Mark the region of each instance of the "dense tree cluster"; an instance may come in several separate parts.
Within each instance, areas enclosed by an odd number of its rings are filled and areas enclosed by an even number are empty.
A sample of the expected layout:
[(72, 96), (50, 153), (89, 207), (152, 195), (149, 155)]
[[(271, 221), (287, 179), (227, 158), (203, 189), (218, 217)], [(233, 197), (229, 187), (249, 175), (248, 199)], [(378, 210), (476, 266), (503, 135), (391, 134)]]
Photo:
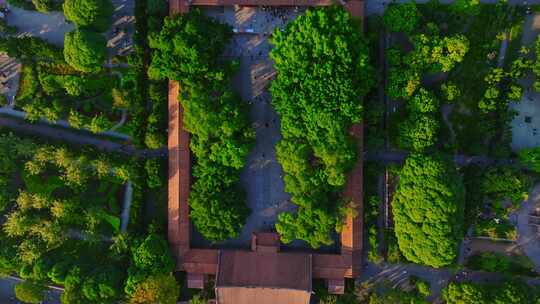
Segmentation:
[(523, 91), (521, 86), (518, 82), (532, 66), (532, 62), (524, 57), (525, 53), (512, 62), (510, 70), (506, 71), (502, 68), (494, 68), (490, 69), (484, 80), (487, 86), (484, 92), (483, 98), (478, 103), (478, 107), (482, 113), (503, 112), (508, 111), (508, 105), (510, 101), (520, 102)]
[(527, 198), (529, 189), (532, 185), (532, 179), (516, 169), (508, 167), (497, 167), (489, 169), (485, 172), (482, 180), (480, 192), (495, 204), (501, 204), (503, 200), (509, 199), (514, 204), (519, 205), (523, 200)]
[(438, 30), (434, 30), (435, 33), (428, 34), (421, 34), (411, 37), (415, 49), (411, 52), (407, 54), (405, 60), (411, 68), (433, 73), (438, 72), (447, 72), (453, 69), (456, 64), (462, 62), (465, 55), (469, 49), (469, 41), (464, 35), (457, 35), (445, 37), (439, 37)]
[(466, 282), (458, 283), (451, 282), (443, 291), (443, 301), (447, 304), (532, 304), (536, 304), (540, 295), (522, 281), (507, 281), (507, 282), (491, 284), (475, 284)]
[(439, 126), (439, 123), (436, 117), (439, 108), (439, 104), (434, 94), (421, 87), (408, 101), (407, 105), (408, 113), (407, 119), (399, 124), (399, 128), (398, 145), (402, 148), (418, 152), (432, 146), (436, 143)]
[(245, 203), (245, 196), (239, 186), (239, 172), (244, 165), (247, 154), (251, 148), (254, 138), (254, 133), (249, 124), (247, 105), (230, 88), (230, 82), (236, 63), (218, 59), (233, 35), (230, 27), (205, 16), (199, 10), (192, 10), (189, 14), (167, 18), (160, 33), (150, 38), (150, 45), (154, 50), (149, 74), (152, 79), (168, 79), (180, 81), (180, 101), (184, 109), (184, 126), (191, 135), (190, 147), (196, 159), (193, 169), (194, 180), (189, 199), (191, 210), (190, 216), (197, 230), (210, 240), (222, 240), (237, 236), (244, 223), (249, 211)]
[(313, 247), (332, 244), (332, 234), (341, 224), (345, 202), (340, 195), (346, 180), (346, 175), (355, 163), (357, 145), (347, 132), (352, 124), (362, 121), (362, 98), (373, 85), (372, 68), (369, 64), (368, 48), (358, 25), (342, 7), (334, 6), (327, 8), (310, 10), (287, 25), (283, 31), (277, 30), (273, 33), (271, 57), (274, 61), (277, 75), (271, 86), (272, 104), (280, 116), (282, 139), (277, 145), (277, 157), (285, 173), (284, 179), (286, 191), (292, 195), (292, 202), (299, 206), (296, 214), (281, 213), (276, 227), (285, 243), (299, 238), (306, 241)]
[(399, 182), (392, 204), (395, 224), (395, 232), (401, 253), (410, 261), (435, 267), (441, 267), (452, 263), (456, 256), (459, 242), (463, 234), (464, 188), (460, 177), (452, 165), (440, 157), (414, 154), (407, 159), (400, 173)]

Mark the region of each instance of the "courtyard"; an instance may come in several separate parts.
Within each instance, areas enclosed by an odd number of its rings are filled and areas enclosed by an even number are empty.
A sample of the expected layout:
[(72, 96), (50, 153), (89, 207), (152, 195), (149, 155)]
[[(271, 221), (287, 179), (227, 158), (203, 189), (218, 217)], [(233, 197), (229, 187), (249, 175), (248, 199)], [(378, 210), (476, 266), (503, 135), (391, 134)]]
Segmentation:
[[(269, 86), (275, 75), (272, 61), (269, 57), (271, 46), (268, 40), (275, 27), (283, 27), (305, 10), (301, 8), (277, 8), (267, 9), (263, 7), (242, 7), (238, 9), (231, 7), (213, 7), (204, 9), (205, 14), (230, 25), (235, 33), (232, 41), (225, 50), (223, 57), (239, 59), (240, 68), (234, 80), (234, 87), (241, 96), (242, 100), (250, 104), (250, 115), (252, 126), (256, 133), (256, 141), (255, 146), (249, 155), (244, 169), (241, 175), (241, 183), (247, 193), (247, 200), (251, 213), (238, 238), (219, 243), (219, 247), (245, 247), (249, 246), (253, 232), (273, 230), (279, 213), (289, 211), (295, 211), (296, 207), (290, 201), (290, 195), (285, 192), (283, 180), (283, 172), (276, 158), (275, 144), (281, 139), (279, 118), (272, 106)], [(193, 241), (194, 245), (209, 245), (195, 232)], [(310, 247), (302, 241), (290, 243), (290, 247)]]

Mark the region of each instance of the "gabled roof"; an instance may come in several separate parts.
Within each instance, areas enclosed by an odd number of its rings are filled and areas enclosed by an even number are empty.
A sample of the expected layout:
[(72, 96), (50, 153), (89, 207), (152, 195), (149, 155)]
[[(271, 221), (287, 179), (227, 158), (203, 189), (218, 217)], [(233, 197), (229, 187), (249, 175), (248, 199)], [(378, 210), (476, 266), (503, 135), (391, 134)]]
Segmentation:
[(218, 274), (216, 282), (216, 296), (219, 304), (273, 304), (278, 303), (305, 304), (309, 303), (311, 292), (312, 273), (311, 266), (311, 254), (277, 253), (242, 251), (221, 251), (218, 264)]

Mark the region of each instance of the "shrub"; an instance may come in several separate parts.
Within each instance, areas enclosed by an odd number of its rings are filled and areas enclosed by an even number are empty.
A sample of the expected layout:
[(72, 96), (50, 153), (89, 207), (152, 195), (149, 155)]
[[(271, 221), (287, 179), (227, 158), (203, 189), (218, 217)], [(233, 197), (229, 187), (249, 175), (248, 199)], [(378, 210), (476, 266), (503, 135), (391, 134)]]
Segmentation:
[(25, 303), (37, 304), (41, 303), (44, 299), (45, 295), (45, 290), (44, 286), (38, 284), (33, 282), (25, 281), (27, 282), (20, 283), (15, 286), (15, 294), (17, 299)]
[(86, 30), (75, 30), (65, 35), (64, 50), (64, 54), (66, 62), (76, 69), (82, 72), (97, 72), (101, 70), (106, 57), (106, 43), (105, 39), (102, 35)]

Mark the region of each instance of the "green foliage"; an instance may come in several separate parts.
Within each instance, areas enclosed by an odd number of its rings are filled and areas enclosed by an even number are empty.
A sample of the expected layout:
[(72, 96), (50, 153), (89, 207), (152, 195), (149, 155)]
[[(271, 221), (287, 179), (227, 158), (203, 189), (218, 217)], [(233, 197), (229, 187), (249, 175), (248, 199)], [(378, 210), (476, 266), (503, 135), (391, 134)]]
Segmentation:
[(523, 149), (518, 152), (519, 161), (526, 166), (531, 170), (535, 172), (540, 173), (540, 147), (536, 147), (534, 148)]
[(443, 289), (443, 299), (446, 304), (487, 304), (485, 293), (483, 289), (479, 286), (475, 285), (471, 283), (457, 283), (451, 282), (447, 287)]
[(85, 30), (75, 30), (65, 35), (64, 46), (64, 54), (66, 62), (76, 69), (82, 72), (97, 72), (101, 70), (106, 57), (106, 39), (100, 34)]
[(93, 302), (103, 302), (116, 299), (120, 296), (120, 292), (123, 280), (121, 271), (111, 266), (106, 266), (104, 267), (95, 269), (85, 280), (82, 286), (82, 292), (87, 299)]
[(129, 303), (132, 304), (160, 303), (163, 304), (176, 304), (180, 291), (180, 287), (172, 274), (162, 274), (160, 275), (156, 275), (150, 276), (136, 286), (134, 293), (130, 296)]
[(24, 36), (26, 37), (14, 37), (0, 38), (0, 51), (7, 53), (9, 57), (20, 59), (23, 63), (31, 62), (35, 59), (49, 60), (55, 62), (63, 62), (64, 58), (61, 49), (46, 41), (37, 37)]
[(156, 159), (148, 159), (145, 163), (145, 169), (147, 173), (147, 184), (149, 188), (158, 188), (162, 186), (163, 185), (162, 180), (162, 176), (163, 172), (160, 160)]
[(113, 6), (111, 0), (65, 0), (63, 7), (65, 18), (72, 22), (79, 28), (87, 28), (101, 32), (105, 31), (109, 28), (113, 11)]
[(480, 9), (480, 1), (478, 0), (457, 0), (450, 4), (450, 9), (457, 14), (476, 15), (479, 13)]
[(451, 82), (447, 83), (445, 83), (441, 85), (441, 90), (446, 101), (453, 101), (458, 97), (459, 97), (461, 93), (460, 90), (457, 85)]
[(432, 146), (436, 143), (439, 126), (439, 122), (431, 115), (412, 114), (408, 116), (406, 120), (399, 124), (399, 130), (398, 145), (400, 148), (407, 149), (417, 152), (421, 152)]
[(169, 252), (167, 241), (158, 235), (152, 234), (147, 236), (139, 246), (134, 249), (132, 258), (135, 267), (153, 273), (170, 273), (174, 268), (174, 262)]
[(400, 250), (409, 261), (436, 267), (444, 266), (452, 263), (456, 256), (458, 244), (463, 235), (462, 230), (464, 206), (464, 188), (460, 177), (452, 165), (440, 157), (414, 154), (409, 156), (400, 173), (399, 182), (392, 204), (395, 224), (395, 231)]
[(37, 304), (41, 303), (45, 297), (45, 289), (42, 285), (32, 282), (25, 282), (15, 285), (15, 292), (16, 298), (20, 301), (24, 303)]
[(230, 88), (230, 82), (234, 68), (234, 63), (217, 59), (232, 36), (230, 27), (205, 16), (199, 10), (192, 10), (189, 14), (167, 18), (161, 31), (151, 41), (154, 49), (151, 65), (148, 72), (151, 78), (158, 79), (168, 78), (179, 81), (182, 89), (180, 101), (184, 109), (184, 126), (191, 134), (190, 147), (197, 160), (193, 168), (194, 181), (189, 198), (191, 210), (190, 217), (198, 231), (207, 239), (214, 241), (237, 237), (250, 210), (245, 206), (245, 196), (240, 188), (238, 176), (253, 142), (254, 133), (249, 124), (246, 105)]
[(492, 252), (482, 252), (481, 254), (470, 257), (467, 262), (466, 266), (471, 269), (484, 271), (505, 273), (511, 275), (517, 275), (534, 276), (534, 264), (526, 256), (508, 256), (500, 253)]
[(389, 5), (384, 14), (383, 19), (384, 24), (386, 29), (392, 32), (400, 32), (411, 33), (416, 27), (418, 23), (420, 18), (420, 14), (418, 10), (415, 2), (409, 2), (402, 4), (393, 4)]
[(282, 139), (276, 146), (277, 158), (285, 173), (284, 179), (286, 191), (292, 195), (292, 202), (299, 206), (295, 215), (288, 213), (280, 214), (276, 227), (283, 241), (287, 243), (295, 239), (305, 240), (314, 248), (332, 243), (332, 233), (340, 228), (347, 201), (339, 198), (346, 180), (346, 176), (355, 163), (357, 146), (347, 132), (351, 125), (361, 121), (363, 109), (359, 101), (373, 85), (372, 68), (369, 64), (368, 48), (357, 24), (343, 8), (336, 6), (326, 8), (311, 9), (291, 23), (282, 31), (277, 30), (273, 34), (271, 42), (274, 46), (271, 53), (278, 76), (272, 83), (271, 90), (273, 106), (280, 116)]
[(532, 70), (535, 76), (534, 87), (536, 91), (540, 91), (540, 62), (539, 58), (540, 54), (540, 35), (535, 42), (535, 51), (536, 57), (534, 62), (532, 65)]
[(430, 289), (430, 284), (427, 282), (422, 280), (418, 280), (416, 283), (416, 288), (420, 296), (424, 297), (428, 297), (431, 294)]
[(443, 291), (443, 299), (446, 304), (504, 304), (534, 304), (536, 300), (532, 289), (524, 282), (516, 280), (509, 280), (501, 283), (487, 284), (475, 284), (466, 282), (458, 283), (451, 282)]
[(528, 195), (528, 191), (532, 184), (531, 178), (515, 169), (510, 167), (499, 167), (497, 168), (493, 168), (489, 170), (484, 174), (481, 186), (481, 190), (488, 199), (492, 200), (494, 204), (500, 204), (503, 199), (510, 199), (515, 206), (519, 206), (522, 201), (527, 199)]
[(37, 11), (45, 13), (47, 13), (51, 11), (56, 11), (61, 10), (61, 3), (57, 1), (53, 0), (32, 0), (32, 3)]
[(414, 50), (406, 55), (405, 60), (411, 67), (428, 71), (429, 72), (447, 72), (453, 69), (457, 63), (462, 62), (464, 57), (469, 50), (470, 42), (464, 35), (455, 35), (447, 37), (441, 37), (438, 35), (433, 35), (419, 34), (411, 38), (415, 48)]
[[(503, 219), (499, 218), (495, 219), (483, 220), (479, 220), (474, 226), (473, 235), (477, 236), (481, 236), (493, 238), (507, 239), (512, 240), (517, 240), (517, 231), (515, 226), (506, 219), (507, 215), (505, 215)], [(504, 212), (506, 213), (509, 211), (504, 208)]]

